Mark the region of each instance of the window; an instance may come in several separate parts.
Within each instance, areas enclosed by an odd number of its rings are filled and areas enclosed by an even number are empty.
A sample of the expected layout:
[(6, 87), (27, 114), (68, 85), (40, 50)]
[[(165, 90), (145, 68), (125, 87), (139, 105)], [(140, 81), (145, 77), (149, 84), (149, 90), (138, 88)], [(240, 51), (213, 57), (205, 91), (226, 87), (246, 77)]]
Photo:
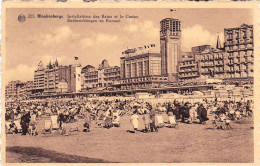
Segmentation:
[(143, 75), (143, 63), (142, 62), (138, 62), (137, 71), (137, 75), (138, 77), (142, 77)]
[(161, 64), (159, 60), (151, 60), (151, 75), (160, 75), (161, 73)]
[(131, 74), (132, 77), (137, 77), (136, 63), (132, 63)]
[(149, 74), (149, 61), (147, 60), (148, 61), (144, 61), (145, 68), (144, 69), (145, 76), (148, 76)]
[(126, 67), (126, 78), (130, 78), (131, 76), (131, 68), (130, 64), (127, 64)]

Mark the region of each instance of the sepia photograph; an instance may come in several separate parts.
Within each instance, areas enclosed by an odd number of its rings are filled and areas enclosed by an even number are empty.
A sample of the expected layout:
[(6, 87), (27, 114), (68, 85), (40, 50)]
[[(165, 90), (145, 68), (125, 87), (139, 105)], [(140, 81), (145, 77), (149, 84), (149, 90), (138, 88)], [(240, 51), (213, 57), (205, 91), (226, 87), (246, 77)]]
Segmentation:
[(249, 163), (253, 164), (259, 157), (255, 157), (257, 143), (255, 139), (256, 128), (255, 91), (254, 67), (257, 63), (255, 57), (257, 53), (258, 10), (257, 5), (241, 3), (240, 7), (234, 3), (223, 5), (194, 6), (188, 3), (148, 6), (136, 4), (129, 7), (125, 5), (100, 5), (73, 7), (55, 7), (39, 5), (34, 7), (5, 5), (3, 9), (2, 78), (2, 153), (2, 159), (6, 164), (31, 163)]

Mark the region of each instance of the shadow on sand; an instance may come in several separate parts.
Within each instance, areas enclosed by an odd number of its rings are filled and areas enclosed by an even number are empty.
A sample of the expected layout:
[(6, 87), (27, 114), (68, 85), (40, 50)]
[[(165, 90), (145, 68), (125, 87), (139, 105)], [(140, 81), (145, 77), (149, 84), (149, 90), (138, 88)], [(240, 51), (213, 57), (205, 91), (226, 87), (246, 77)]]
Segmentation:
[[(15, 153), (21, 155), (22, 155), (22, 161), (20, 162), (31, 163), (48, 163), (46, 162), (55, 163), (105, 163), (110, 162), (101, 159), (91, 158), (81, 156), (71, 155), (63, 153), (59, 153), (55, 151), (48, 150), (38, 147), (27, 147), (16, 146), (12, 147), (6, 147), (6, 153), (11, 152), (11, 153)], [(7, 158), (7, 162), (13, 162), (10, 160), (13, 160)]]

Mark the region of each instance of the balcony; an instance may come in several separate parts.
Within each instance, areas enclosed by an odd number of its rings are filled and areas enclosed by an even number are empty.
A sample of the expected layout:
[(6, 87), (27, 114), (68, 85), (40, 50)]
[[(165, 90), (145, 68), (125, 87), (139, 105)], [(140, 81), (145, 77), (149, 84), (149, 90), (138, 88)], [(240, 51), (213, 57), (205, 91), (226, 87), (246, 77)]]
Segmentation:
[(241, 63), (245, 63), (246, 61), (246, 59), (245, 58), (241, 58), (240, 64)]
[(201, 67), (205, 67), (208, 66), (204, 64), (202, 63), (201, 63)]
[(196, 64), (197, 63), (194, 63), (190, 64), (183, 64), (182, 66), (188, 67), (191, 66), (195, 66)]
[(238, 46), (234, 46), (233, 49), (234, 50), (238, 50)]
[(239, 64), (239, 61), (235, 59), (234, 62), (234, 64)]
[(215, 73), (224, 73), (224, 70), (217, 70), (219, 71), (215, 71)]
[(232, 41), (234, 39), (232, 38), (227, 38), (227, 41)]
[(179, 75), (180, 78), (184, 78), (197, 77), (199, 76), (197, 72), (196, 74), (189, 74), (183, 75)]
[(245, 43), (248, 44), (253, 44), (253, 40), (251, 39), (247, 39)]
[(234, 62), (228, 62), (228, 65), (234, 65)]
[(223, 60), (223, 56), (219, 57), (216, 57), (215, 60)]
[(217, 63), (216, 66), (223, 66), (225, 64), (221, 63)]
[(247, 44), (246, 48), (247, 46), (247, 49), (253, 49), (253, 44)]
[(248, 63), (253, 63), (253, 59), (251, 58), (249, 58), (245, 61)]

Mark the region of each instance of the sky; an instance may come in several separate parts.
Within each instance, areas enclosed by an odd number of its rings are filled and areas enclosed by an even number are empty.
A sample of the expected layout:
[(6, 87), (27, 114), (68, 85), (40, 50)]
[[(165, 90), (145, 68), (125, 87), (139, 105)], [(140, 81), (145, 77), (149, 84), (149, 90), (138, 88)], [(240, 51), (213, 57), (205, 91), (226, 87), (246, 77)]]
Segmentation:
[[(114, 66), (119, 66), (122, 52), (128, 48), (134, 48), (141, 47), (145, 45), (154, 44), (157, 46), (149, 52), (159, 52), (160, 36), (159, 38), (160, 25), (160, 21), (165, 18), (175, 18), (181, 20), (182, 42), (182, 51), (190, 51), (193, 46), (209, 44), (215, 47), (217, 38), (217, 32), (219, 32), (221, 42), (223, 45), (224, 35), (224, 28), (228, 28), (237, 27), (244, 23), (253, 25), (253, 12), (249, 9), (180, 9), (176, 8), (176, 11), (170, 13), (170, 9), (156, 9), (132, 9), (128, 8), (122, 9), (65, 9), (20, 9), (7, 9), (6, 12), (6, 60), (6, 83), (12, 80), (19, 80), (24, 81), (33, 80), (33, 73), (37, 66), (39, 61), (43, 61), (44, 65), (48, 64), (51, 59), (52, 64), (57, 58), (60, 65), (67, 65), (79, 62), (82, 66), (91, 65), (97, 67), (104, 59), (108, 60), (109, 65)], [(120, 19), (120, 23), (67, 23), (67, 14), (74, 15), (78, 14), (91, 15), (122, 15), (139, 16), (135, 19), (126, 18)], [(63, 15), (65, 19), (41, 19), (35, 18), (31, 19), (27, 18), (23, 24), (16, 20), (20, 14), (28, 15), (29, 14), (50, 14)], [(80, 59), (76, 62), (74, 59), (75, 56)]]

